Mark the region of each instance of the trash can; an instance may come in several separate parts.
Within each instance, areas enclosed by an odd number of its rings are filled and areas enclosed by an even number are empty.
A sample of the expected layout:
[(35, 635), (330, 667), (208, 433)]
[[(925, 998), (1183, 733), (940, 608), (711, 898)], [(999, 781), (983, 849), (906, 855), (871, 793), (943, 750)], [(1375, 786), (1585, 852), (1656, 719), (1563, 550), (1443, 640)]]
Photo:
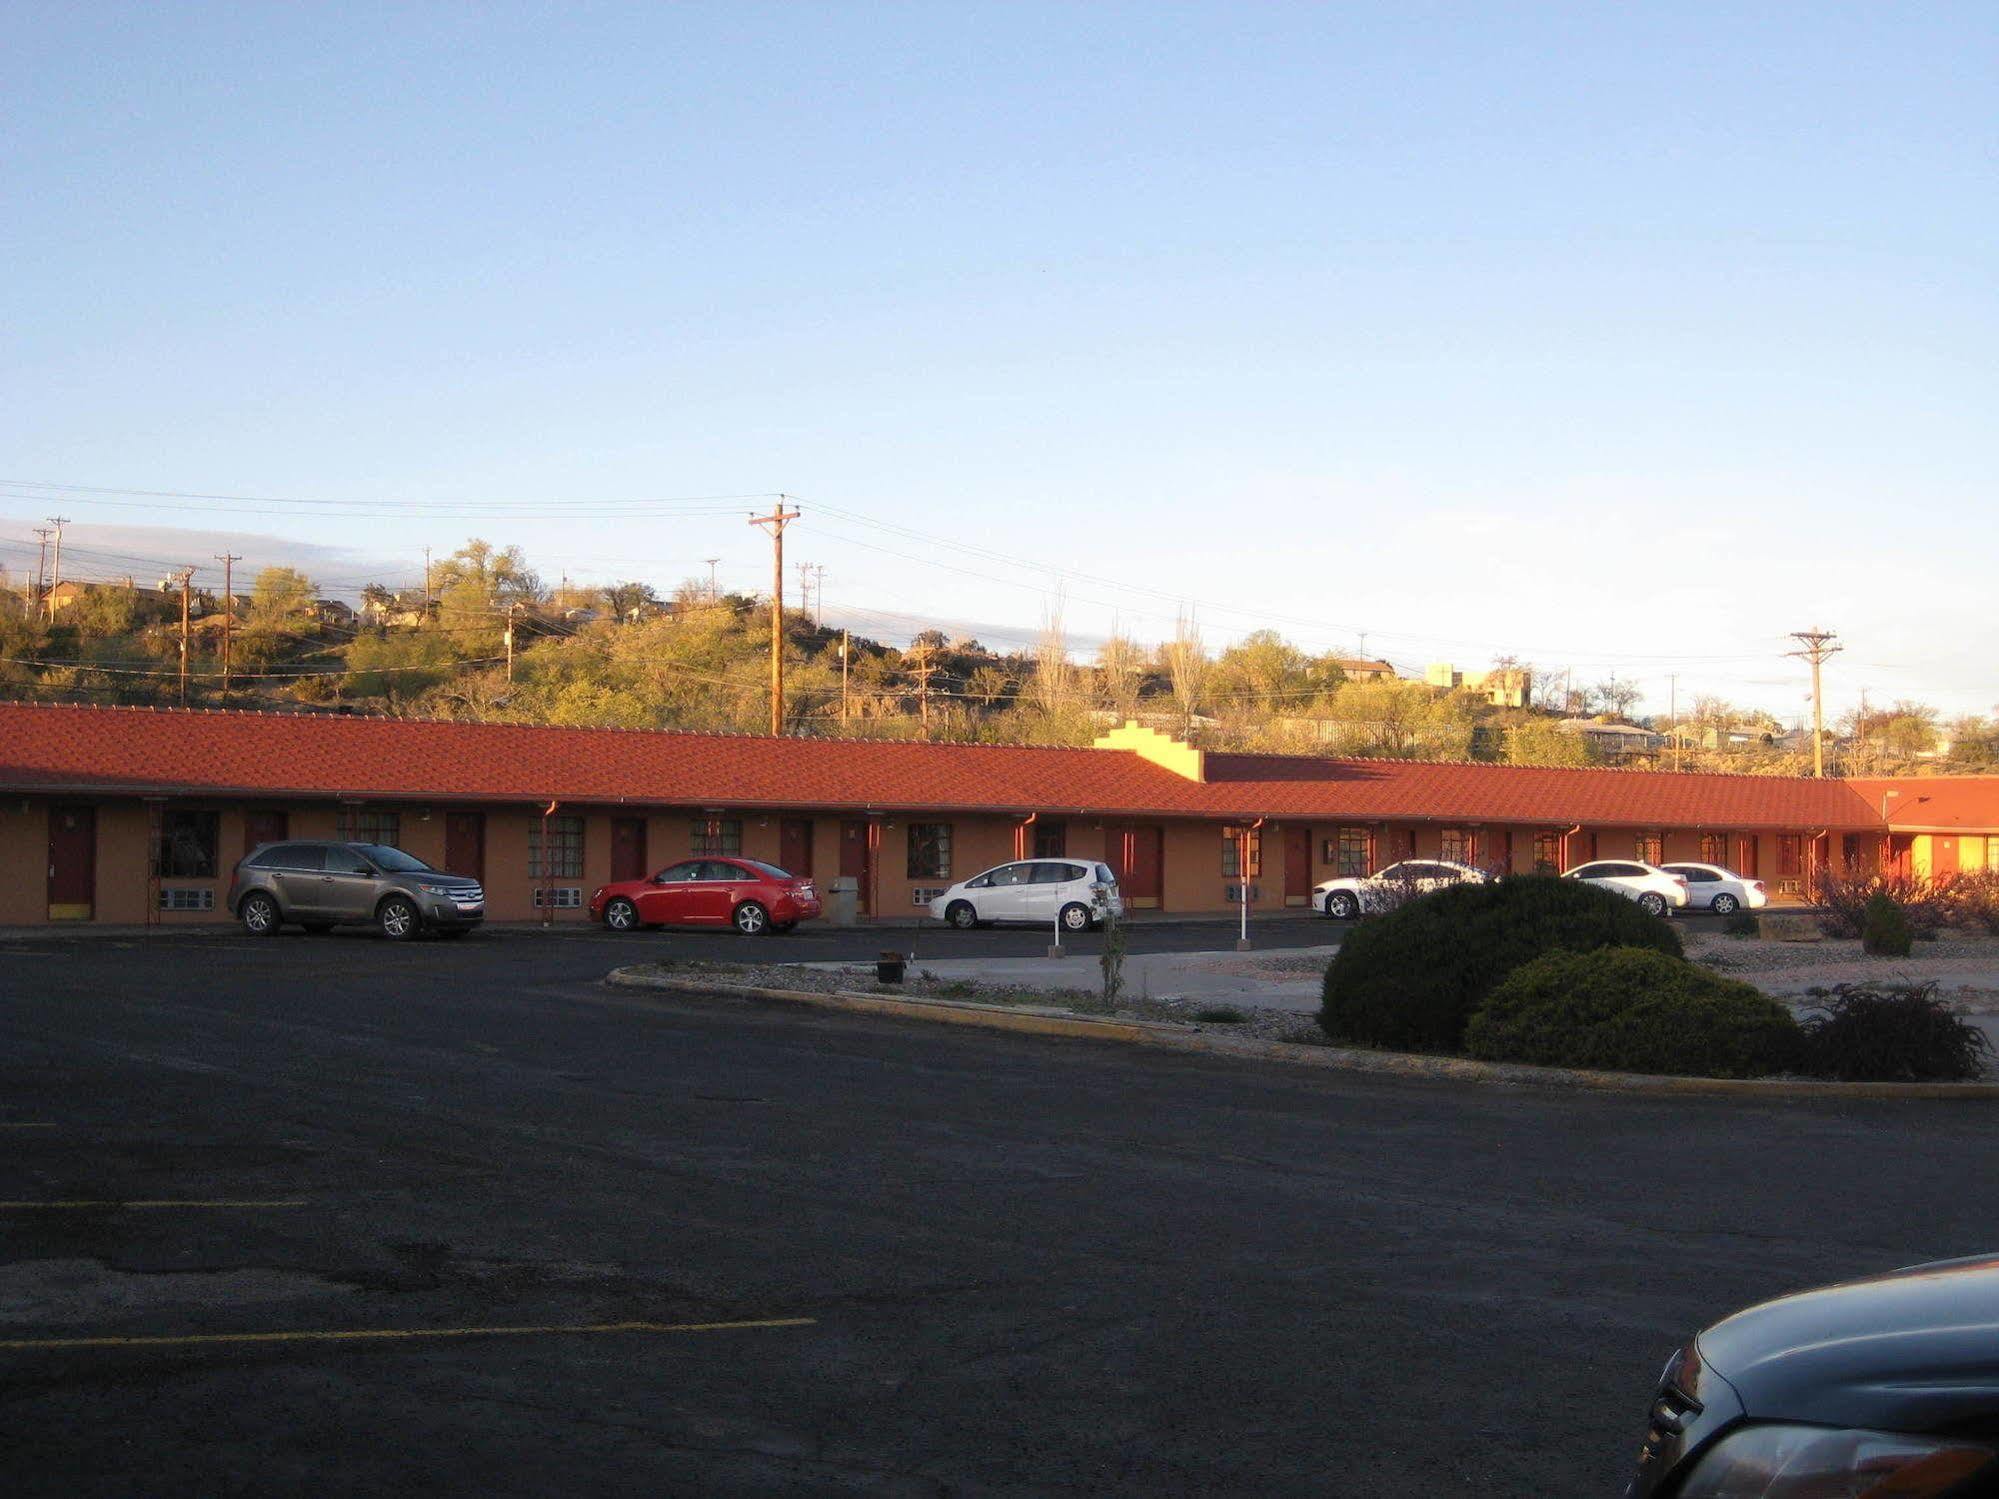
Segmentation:
[(830, 881), (824, 905), (823, 915), (828, 924), (838, 927), (852, 927), (858, 923), (858, 878), (851, 876), (837, 876)]
[(900, 951), (885, 950), (878, 953), (877, 966), (877, 982), (884, 984), (900, 984), (905, 978), (905, 957)]

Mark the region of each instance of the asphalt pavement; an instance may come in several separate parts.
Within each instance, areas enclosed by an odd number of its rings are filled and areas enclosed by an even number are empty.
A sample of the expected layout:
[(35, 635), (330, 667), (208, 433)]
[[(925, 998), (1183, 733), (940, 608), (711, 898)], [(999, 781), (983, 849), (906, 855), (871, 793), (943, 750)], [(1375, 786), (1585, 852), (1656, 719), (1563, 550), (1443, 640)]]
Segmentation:
[[(1741, 1303), (1808, 1283), (1995, 1247), (1999, 1114), (1941, 1103), (1744, 1103), (1492, 1090), (878, 1021), (737, 1000), (636, 996), (604, 989), (601, 974), (641, 952), (737, 956), (745, 938), (498, 931), (457, 943), (389, 944), (371, 936), (47, 935), (0, 942), (0, 1479), (9, 1495), (698, 1493), (1570, 1495), (1616, 1493), (1636, 1448), (1650, 1383), (1676, 1340)], [(873, 951), (882, 933), (796, 935), (770, 942), (815, 959)], [(918, 934), (997, 953), (1041, 933)], [(1215, 947), (1213, 927), (1158, 925), (1146, 942)]]

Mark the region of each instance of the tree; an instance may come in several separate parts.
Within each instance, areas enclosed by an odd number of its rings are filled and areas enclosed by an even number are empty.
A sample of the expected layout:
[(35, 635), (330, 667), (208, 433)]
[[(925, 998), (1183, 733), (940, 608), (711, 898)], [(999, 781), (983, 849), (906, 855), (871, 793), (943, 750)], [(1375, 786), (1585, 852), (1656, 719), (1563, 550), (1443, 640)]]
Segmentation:
[(294, 568), (273, 566), (262, 569), (254, 580), (251, 597), (251, 617), (255, 625), (274, 630), (295, 628), (312, 620), (318, 590), (312, 580)]
[(621, 620), (632, 621), (641, 616), (645, 611), (659, 602), (656, 592), (651, 586), (641, 582), (629, 581), (615, 584), (604, 590), (605, 599), (612, 613)]
[(1643, 691), (1629, 680), (1621, 681), (1614, 677), (1596, 685), (1591, 691), (1603, 711), (1619, 719), (1624, 719), (1643, 697)]
[(1099, 649), (1097, 663), (1099, 700), (1102, 706), (1115, 713), (1120, 721), (1134, 717), (1144, 684), (1146, 663), (1143, 650), (1136, 641), (1118, 632), (1115, 627)]
[(1063, 713), (1074, 704), (1074, 667), (1070, 660), (1061, 615), (1058, 611), (1047, 615), (1035, 652), (1035, 670), (1031, 685), (1032, 697), (1044, 714), (1052, 717)]
[(1215, 698), (1234, 706), (1240, 718), (1262, 718), (1296, 711), (1312, 693), (1305, 655), (1273, 630), (1255, 630), (1221, 653), (1213, 668), (1213, 690)]
[(1173, 701), (1181, 717), (1183, 733), (1191, 733), (1195, 719), (1206, 702), (1213, 665), (1201, 640), (1198, 625), (1188, 615), (1181, 615), (1174, 638), (1162, 648), (1163, 661), (1170, 681)]

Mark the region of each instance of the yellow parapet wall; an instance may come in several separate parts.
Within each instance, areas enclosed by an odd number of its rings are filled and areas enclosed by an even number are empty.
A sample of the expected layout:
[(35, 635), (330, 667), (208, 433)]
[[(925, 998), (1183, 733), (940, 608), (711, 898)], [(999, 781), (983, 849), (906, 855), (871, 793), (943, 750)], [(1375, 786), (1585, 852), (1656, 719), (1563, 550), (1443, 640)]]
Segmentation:
[(1131, 751), (1148, 761), (1194, 782), (1205, 782), (1205, 752), (1175, 737), (1128, 719), (1123, 725), (1097, 738), (1093, 743), (1092, 748)]

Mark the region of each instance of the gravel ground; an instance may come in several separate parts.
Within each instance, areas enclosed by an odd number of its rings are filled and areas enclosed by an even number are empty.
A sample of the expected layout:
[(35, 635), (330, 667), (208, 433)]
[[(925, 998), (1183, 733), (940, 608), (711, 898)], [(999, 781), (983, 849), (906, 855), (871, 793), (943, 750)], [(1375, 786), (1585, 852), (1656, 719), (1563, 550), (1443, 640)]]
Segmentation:
[(1937, 982), (1942, 995), (1964, 1013), (1999, 1014), (1999, 940), (1983, 936), (1949, 935), (1934, 941), (1918, 941), (1906, 960), (1865, 956), (1857, 939), (1828, 939), (1804, 944), (1697, 934), (1685, 939), (1689, 958), (1783, 998), (1796, 998), (1810, 988), (1871, 980)]

